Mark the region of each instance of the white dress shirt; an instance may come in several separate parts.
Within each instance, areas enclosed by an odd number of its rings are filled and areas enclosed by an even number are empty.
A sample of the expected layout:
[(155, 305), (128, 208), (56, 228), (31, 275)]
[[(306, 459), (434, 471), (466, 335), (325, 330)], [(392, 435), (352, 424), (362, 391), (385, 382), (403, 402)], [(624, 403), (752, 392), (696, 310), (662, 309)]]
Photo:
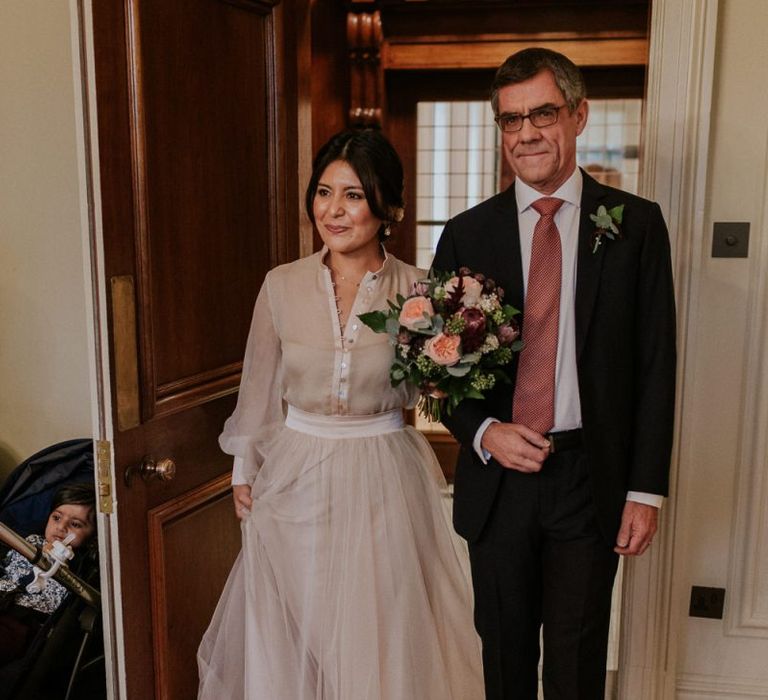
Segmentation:
[[(562, 272), (555, 388), (555, 410), (553, 432), (565, 431), (581, 427), (581, 411), (576, 360), (575, 307), (578, 238), (583, 180), (581, 172), (577, 167), (570, 178), (550, 196), (564, 201), (554, 216), (556, 226), (560, 234), (562, 255)], [(526, 294), (534, 228), (540, 217), (531, 204), (545, 196), (518, 179), (515, 183), (515, 192), (518, 218), (524, 290)], [(488, 418), (481, 424), (474, 438), (473, 447), (485, 464), (491, 456), (481, 446), (483, 433), (492, 422), (499, 422), (494, 418)], [(626, 499), (661, 508), (664, 496), (630, 491)]]

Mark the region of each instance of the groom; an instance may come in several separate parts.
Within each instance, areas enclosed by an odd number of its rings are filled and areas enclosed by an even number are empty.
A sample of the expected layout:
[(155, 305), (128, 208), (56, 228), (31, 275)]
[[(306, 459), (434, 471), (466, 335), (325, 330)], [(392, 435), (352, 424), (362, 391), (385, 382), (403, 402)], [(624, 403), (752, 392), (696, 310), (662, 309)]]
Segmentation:
[(513, 367), (513, 384), (499, 386), (484, 400), (465, 400), (443, 421), (462, 445), (455, 480), (454, 524), (469, 543), (475, 596), (477, 629), (482, 639), (486, 691), (488, 700), (536, 700), (540, 629), (544, 635), (543, 684), (546, 699), (603, 700), (612, 585), (620, 555), (635, 556), (647, 550), (657, 529), (658, 510), (667, 491), (675, 390), (675, 318), (669, 242), (659, 205), (598, 183), (576, 166), (576, 139), (586, 125), (588, 110), (583, 77), (568, 57), (536, 47), (511, 55), (496, 73), (490, 98), (502, 136), (504, 154), (516, 176), (510, 188), (447, 222), (432, 267), (454, 272), (463, 266), (492, 278), (506, 290), (505, 302), (521, 310), (524, 347)]

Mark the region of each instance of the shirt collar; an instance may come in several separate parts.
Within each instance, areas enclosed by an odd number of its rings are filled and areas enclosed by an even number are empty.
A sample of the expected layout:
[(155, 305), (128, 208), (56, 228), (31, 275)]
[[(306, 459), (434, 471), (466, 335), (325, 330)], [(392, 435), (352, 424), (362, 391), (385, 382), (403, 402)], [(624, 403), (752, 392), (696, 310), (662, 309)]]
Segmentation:
[(531, 206), (533, 202), (545, 196), (562, 199), (563, 201), (574, 205), (580, 207), (583, 184), (583, 179), (581, 171), (577, 166), (572, 174), (555, 192), (550, 195), (544, 195), (522, 181), (517, 177), (515, 181), (515, 195), (519, 215)]
[[(363, 279), (366, 279), (368, 276), (373, 275), (379, 276), (388, 270), (391, 266), (391, 257), (388, 253), (383, 243), (380, 247), (382, 251), (384, 258), (382, 265), (378, 270), (371, 272), (367, 272)], [(330, 268), (326, 265), (326, 261), (329, 251), (326, 245), (323, 245), (321, 249), (317, 254), (318, 256), (319, 266), (321, 270), (328, 270), (330, 273)]]

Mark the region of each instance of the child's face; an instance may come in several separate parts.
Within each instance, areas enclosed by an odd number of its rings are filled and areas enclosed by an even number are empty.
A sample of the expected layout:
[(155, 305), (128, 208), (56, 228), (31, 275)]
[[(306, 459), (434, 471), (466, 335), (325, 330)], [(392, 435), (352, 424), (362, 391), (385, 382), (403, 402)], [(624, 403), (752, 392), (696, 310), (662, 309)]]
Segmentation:
[(90, 538), (96, 528), (90, 519), (91, 513), (91, 508), (85, 505), (63, 504), (50, 513), (45, 530), (45, 539), (48, 543), (52, 543), (56, 540), (62, 541), (69, 533), (75, 533), (75, 539), (69, 544), (74, 550)]

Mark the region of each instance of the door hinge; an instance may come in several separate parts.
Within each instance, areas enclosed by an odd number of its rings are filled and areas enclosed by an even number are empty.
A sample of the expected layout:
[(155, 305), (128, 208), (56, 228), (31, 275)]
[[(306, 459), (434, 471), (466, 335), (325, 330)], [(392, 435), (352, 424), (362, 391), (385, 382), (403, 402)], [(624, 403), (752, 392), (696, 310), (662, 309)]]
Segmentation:
[(99, 503), (99, 511), (105, 514), (112, 514), (114, 506), (113, 501), (113, 488), (111, 462), (111, 442), (103, 440), (95, 440), (96, 452), (96, 463)]

